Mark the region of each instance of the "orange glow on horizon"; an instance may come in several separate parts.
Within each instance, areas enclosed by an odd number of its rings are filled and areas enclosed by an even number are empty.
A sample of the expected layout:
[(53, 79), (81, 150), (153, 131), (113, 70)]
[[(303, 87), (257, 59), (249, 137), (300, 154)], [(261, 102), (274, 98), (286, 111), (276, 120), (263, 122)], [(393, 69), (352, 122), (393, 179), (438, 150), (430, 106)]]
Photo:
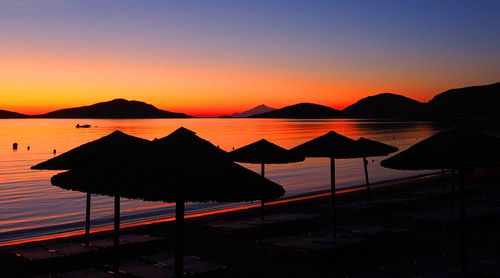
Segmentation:
[(148, 58), (133, 58), (116, 55), (101, 55), (89, 53), (78, 55), (67, 53), (49, 53), (28, 55), (22, 51), (3, 54), (0, 70), (2, 77), (0, 88), (2, 99), (0, 109), (31, 115), (45, 113), (60, 109), (89, 105), (118, 98), (143, 101), (163, 110), (184, 113), (195, 116), (211, 116), (230, 115), (237, 112), (242, 112), (261, 104), (276, 108), (280, 108), (303, 102), (316, 103), (340, 110), (367, 96), (385, 92), (395, 92), (424, 101), (430, 99), (432, 95), (449, 88), (444, 85), (422, 85), (416, 76), (410, 80), (396, 78), (389, 83), (369, 77), (364, 78), (358, 74), (337, 72), (310, 72), (300, 69), (294, 71), (270, 66), (233, 63), (209, 60), (197, 62), (175, 57), (167, 63)]

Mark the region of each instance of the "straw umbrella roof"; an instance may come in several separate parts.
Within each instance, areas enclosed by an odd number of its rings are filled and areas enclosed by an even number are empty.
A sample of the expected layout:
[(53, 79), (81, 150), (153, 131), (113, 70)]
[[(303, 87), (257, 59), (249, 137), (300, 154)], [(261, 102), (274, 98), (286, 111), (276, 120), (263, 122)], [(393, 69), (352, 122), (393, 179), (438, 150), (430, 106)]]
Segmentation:
[(359, 157), (356, 152), (355, 145), (355, 141), (349, 138), (339, 134), (331, 130), (330, 132), (304, 143), (291, 149), (290, 151), (296, 153), (303, 155), (307, 157), (319, 157), (342, 158), (352, 158)]
[(77, 168), (58, 174), (51, 179), (51, 183), (66, 189), (110, 195), (115, 195), (118, 187), (120, 196), (151, 201), (175, 202), (180, 199), (189, 202), (205, 202), (209, 201), (230, 202), (234, 201), (269, 200), (276, 199), (284, 194), (284, 189), (279, 185), (231, 161), (227, 153), (201, 138), (191, 131), (184, 128), (180, 128), (166, 137), (151, 142), (151, 150), (141, 156), (133, 157), (119, 164), (110, 164), (109, 159), (105, 158), (91, 165)]
[(123, 133), (119, 131), (115, 131), (110, 134), (94, 141), (84, 144), (58, 156), (31, 167), (31, 169), (42, 170), (66, 170), (75, 168), (89, 163), (93, 161), (101, 160), (104, 156), (114, 161), (129, 159), (131, 154), (140, 151), (146, 146), (149, 141)]
[(393, 146), (389, 145), (376, 141), (364, 138), (365, 137), (361, 137), (356, 141), (356, 145), (357, 151), (358, 151), (360, 156), (366, 157), (379, 156), (384, 156), (394, 152), (398, 151), (399, 149)]
[(289, 151), (279, 146), (264, 139), (258, 141), (245, 146), (228, 153), (233, 161), (247, 163), (270, 164), (282, 164), (298, 162), (303, 161), (305, 157)]
[(449, 129), (440, 132), (414, 145), (408, 149), (392, 157), (382, 161), (381, 165), (388, 168), (407, 170), (445, 169), (485, 168), (500, 165), (500, 140), (499, 138), (465, 126), (457, 125)]

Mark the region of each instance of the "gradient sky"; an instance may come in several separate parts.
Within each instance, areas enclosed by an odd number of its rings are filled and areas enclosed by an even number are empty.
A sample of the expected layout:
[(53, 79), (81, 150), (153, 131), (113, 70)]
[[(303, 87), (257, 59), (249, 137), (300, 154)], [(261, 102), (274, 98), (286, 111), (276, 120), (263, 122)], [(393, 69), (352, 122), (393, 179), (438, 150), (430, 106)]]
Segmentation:
[(341, 109), (363, 97), (384, 92), (398, 93), (426, 102), (436, 94), (451, 88), (500, 82), (500, 1), (403, 1), (374, 1), (251, 0), (247, 1), (223, 0), (158, 1), (88, 0), (75, 1), (63, 0), (0, 0), (0, 109), (33, 114), (120, 98), (145, 101), (162, 109), (196, 115), (217, 115), (243, 111), (260, 104), (278, 108), (300, 102), (312, 102)]

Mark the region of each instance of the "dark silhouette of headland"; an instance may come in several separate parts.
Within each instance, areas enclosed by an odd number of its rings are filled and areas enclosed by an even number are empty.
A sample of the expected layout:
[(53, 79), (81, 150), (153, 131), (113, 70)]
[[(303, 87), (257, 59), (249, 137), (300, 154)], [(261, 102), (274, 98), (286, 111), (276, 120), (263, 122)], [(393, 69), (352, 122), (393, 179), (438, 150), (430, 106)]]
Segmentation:
[(433, 99), (426, 103), (422, 103), (402, 95), (390, 93), (384, 93), (364, 98), (340, 111), (321, 105), (307, 103), (303, 103), (289, 106), (269, 112), (252, 116), (254, 118), (371, 118), (409, 120), (441, 120), (460, 119), (483, 118), (500, 118), (500, 82), (493, 84), (452, 89), (436, 95)]
[[(401, 120), (446, 120), (469, 119), (500, 119), (500, 81), (493, 84), (460, 88), (448, 90), (435, 96), (428, 103), (422, 103), (399, 94), (389, 93), (384, 93), (371, 96), (362, 99), (340, 111), (327, 106), (310, 103), (301, 103), (276, 109), (261, 105), (244, 112), (220, 117), (221, 118), (288, 118), (292, 119), (360, 118), (394, 119)], [(115, 118), (119, 119), (132, 118), (192, 118), (189, 115), (161, 110), (150, 104), (138, 101), (130, 101), (123, 99), (116, 99), (111, 101), (98, 103), (93, 105), (59, 110), (44, 114), (31, 116), (9, 111), (0, 110), (0, 118)]]
[(36, 116), (38, 118), (119, 118), (117, 119), (126, 118), (188, 118), (192, 117), (182, 113), (177, 113), (161, 110), (150, 104), (138, 101), (130, 101), (123, 99), (115, 99), (111, 101), (98, 103), (93, 105), (59, 110), (45, 114)]
[(339, 111), (329, 107), (321, 105), (309, 103), (300, 103), (294, 105), (288, 106), (283, 108), (260, 114), (251, 116), (253, 118), (336, 118), (341, 117), (342, 113)]
[(449, 90), (437, 95), (429, 101), (427, 113), (436, 117), (445, 117), (450, 114), (456, 117), (500, 117), (500, 82), (482, 86), (475, 86)]
[(386, 93), (380, 94), (364, 98), (342, 110), (342, 112), (346, 117), (361, 118), (405, 118), (409, 116), (416, 110), (422, 107), (423, 104), (417, 101), (398, 94)]
[(19, 113), (4, 110), (0, 110), (0, 118), (26, 118), (30, 116), (26, 115)]

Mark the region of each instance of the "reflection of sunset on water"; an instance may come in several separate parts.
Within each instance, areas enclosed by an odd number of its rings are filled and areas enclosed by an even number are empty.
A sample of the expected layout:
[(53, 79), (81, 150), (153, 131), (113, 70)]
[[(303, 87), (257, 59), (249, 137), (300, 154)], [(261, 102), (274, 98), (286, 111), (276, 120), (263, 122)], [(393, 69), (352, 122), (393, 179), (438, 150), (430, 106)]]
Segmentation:
[[(137, 120), (77, 119), (27, 119), (25, 120), (1, 120), (0, 147), (2, 166), (0, 170), (0, 206), (5, 213), (0, 214), (0, 230), (4, 239), (21, 240), (26, 237), (39, 236), (45, 233), (62, 233), (71, 232), (81, 229), (84, 220), (85, 194), (77, 192), (67, 191), (50, 185), (50, 178), (59, 171), (33, 171), (28, 168), (53, 156), (52, 152), (54, 148), (60, 154), (80, 145), (106, 135), (117, 129), (129, 134), (151, 140), (163, 137), (182, 126), (197, 132), (199, 136), (227, 151), (240, 147), (263, 138), (286, 148), (290, 148), (332, 130), (349, 137), (356, 139), (361, 136), (395, 145), (403, 149), (417, 141), (434, 133), (439, 128), (427, 123), (408, 123), (404, 125), (397, 122), (388, 123), (373, 121), (349, 120), (285, 120), (263, 119), (159, 119)], [(321, 191), (329, 188), (329, 160), (321, 158), (307, 158), (304, 162), (280, 165), (266, 165), (266, 177), (284, 186), (287, 198), (309, 192)], [(173, 204), (154, 203), (135, 200), (122, 199), (122, 216), (124, 225), (136, 225), (143, 222), (157, 221), (173, 214)], [(337, 185), (340, 189), (350, 186), (363, 184), (363, 171), (361, 159), (337, 160)], [(112, 218), (112, 198), (97, 196), (92, 198), (91, 215), (93, 226), (98, 229), (107, 228)], [(374, 182), (412, 174), (412, 172), (403, 172), (382, 168), (378, 164), (383, 157), (370, 158), (369, 170), (371, 178)], [(249, 204), (190, 204), (186, 206), (189, 213), (204, 214), (218, 213), (219, 210), (238, 210)], [(249, 164), (240, 164), (256, 172), (260, 172), (259, 165)], [(89, 124), (93, 127), (86, 129), (78, 129), (74, 127), (76, 123)], [(19, 143), (19, 151), (13, 152), (11, 148), (14, 140)], [(29, 152), (26, 148), (27, 144), (31, 147)]]

